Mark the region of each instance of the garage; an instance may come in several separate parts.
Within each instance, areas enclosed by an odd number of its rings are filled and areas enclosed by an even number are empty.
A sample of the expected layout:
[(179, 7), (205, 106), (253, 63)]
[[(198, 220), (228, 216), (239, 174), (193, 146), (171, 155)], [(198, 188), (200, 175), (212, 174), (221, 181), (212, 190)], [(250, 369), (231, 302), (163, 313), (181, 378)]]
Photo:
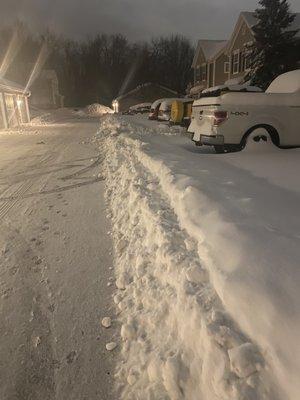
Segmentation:
[(28, 97), (30, 96), (30, 92), (23, 87), (13, 82), (7, 80), (3, 78), (0, 78), (0, 129), (5, 129), (24, 124), (30, 122), (30, 116), (28, 104)]

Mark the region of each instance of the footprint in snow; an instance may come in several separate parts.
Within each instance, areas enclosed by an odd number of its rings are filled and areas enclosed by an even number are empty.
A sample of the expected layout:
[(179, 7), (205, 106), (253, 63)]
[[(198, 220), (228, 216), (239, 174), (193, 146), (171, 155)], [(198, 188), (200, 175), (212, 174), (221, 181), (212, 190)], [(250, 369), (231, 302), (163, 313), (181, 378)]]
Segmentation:
[(102, 326), (106, 328), (110, 328), (111, 326), (111, 318), (109, 317), (104, 317), (101, 322)]
[(74, 362), (77, 358), (77, 353), (76, 351), (72, 351), (67, 355), (66, 360), (68, 364), (70, 364)]
[(109, 342), (111, 343), (107, 343), (106, 346), (106, 350), (109, 351), (113, 351), (117, 346), (118, 345), (114, 342)]

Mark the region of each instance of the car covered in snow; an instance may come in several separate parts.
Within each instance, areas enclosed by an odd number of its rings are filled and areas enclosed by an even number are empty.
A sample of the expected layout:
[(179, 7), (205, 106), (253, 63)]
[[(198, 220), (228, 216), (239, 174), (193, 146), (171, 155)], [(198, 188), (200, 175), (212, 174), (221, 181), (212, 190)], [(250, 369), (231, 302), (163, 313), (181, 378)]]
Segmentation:
[(170, 121), (171, 117), (171, 115), (172, 105), (174, 101), (181, 101), (185, 99), (179, 98), (168, 98), (170, 99), (165, 99), (165, 100), (161, 102), (158, 113), (158, 120), (161, 121)]
[(152, 103), (149, 114), (149, 120), (157, 120), (158, 118), (159, 109), (161, 104), (165, 99), (159, 99)]
[(265, 92), (254, 92), (250, 90), (235, 91), (230, 88), (220, 88), (205, 94), (193, 103), (192, 119), (188, 130), (191, 134), (196, 145), (211, 145), (218, 152), (241, 150), (245, 147), (248, 137), (254, 132), (262, 132), (268, 134), (274, 144), (280, 147), (300, 147), (300, 70), (296, 70), (281, 75), (274, 80)]
[(138, 114), (149, 113), (152, 105), (152, 103), (145, 102), (147, 103), (142, 103), (134, 105), (129, 108), (129, 113), (132, 114)]

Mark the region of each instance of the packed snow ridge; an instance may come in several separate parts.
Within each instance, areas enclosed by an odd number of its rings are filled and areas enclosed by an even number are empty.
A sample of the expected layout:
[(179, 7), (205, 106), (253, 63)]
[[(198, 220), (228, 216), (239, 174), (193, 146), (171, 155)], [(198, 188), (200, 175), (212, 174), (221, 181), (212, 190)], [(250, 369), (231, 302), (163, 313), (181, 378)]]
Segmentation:
[[(242, 306), (239, 311), (226, 291), (226, 281), (238, 280), (239, 271), (238, 267), (243, 257), (243, 237), (235, 225), (223, 219), (218, 206), (206, 193), (193, 186), (193, 180), (187, 175), (176, 175), (163, 159), (149, 145), (148, 138), (160, 134), (172, 135), (175, 131), (165, 126), (155, 129), (145, 124), (131, 123), (123, 117), (112, 115), (102, 118), (97, 141), (107, 156), (104, 165), (107, 187), (107, 197), (111, 209), (115, 250), (116, 285), (118, 290), (114, 297), (114, 301), (120, 311), (122, 346), (121, 352), (122, 360), (118, 367), (117, 376), (124, 400), (143, 399), (200, 400), (234, 400), (283, 399), (275, 382), (280, 375), (265, 356), (265, 349), (260, 346), (259, 336), (250, 335)], [(238, 297), (240, 288), (231, 296)], [(176, 171), (176, 161), (170, 163)]]

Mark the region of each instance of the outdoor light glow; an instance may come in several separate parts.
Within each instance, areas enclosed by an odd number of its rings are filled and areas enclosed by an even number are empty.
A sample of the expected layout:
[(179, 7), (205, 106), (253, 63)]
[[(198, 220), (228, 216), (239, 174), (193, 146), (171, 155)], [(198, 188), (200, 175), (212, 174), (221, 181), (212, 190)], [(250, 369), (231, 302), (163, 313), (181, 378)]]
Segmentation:
[(17, 104), (19, 107), (23, 104), (23, 100), (19, 99), (17, 99)]
[(25, 93), (27, 92), (33, 83), (40, 73), (40, 72), (44, 65), (49, 54), (49, 52), (46, 44), (44, 43), (42, 46), (38, 56), (35, 64), (34, 65), (30, 75), (26, 86), (24, 92)]
[(1, 65), (0, 68), (0, 76), (4, 76), (17, 54), (21, 47), (24, 40), (24, 38), (21, 38), (17, 31), (15, 31), (8, 46), (7, 50)]
[(119, 111), (119, 102), (116, 100), (115, 99), (112, 103), (113, 109), (115, 113), (118, 113)]

